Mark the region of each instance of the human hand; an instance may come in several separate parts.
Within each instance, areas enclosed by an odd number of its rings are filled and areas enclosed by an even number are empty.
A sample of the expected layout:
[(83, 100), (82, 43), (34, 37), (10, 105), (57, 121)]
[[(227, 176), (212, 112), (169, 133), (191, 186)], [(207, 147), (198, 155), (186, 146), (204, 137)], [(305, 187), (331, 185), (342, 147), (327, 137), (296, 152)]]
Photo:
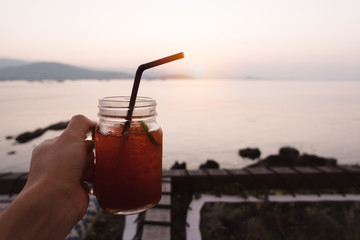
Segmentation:
[[(89, 202), (88, 194), (82, 186), (82, 181), (92, 179), (94, 172), (94, 166), (93, 143), (84, 140), (88, 130), (95, 127), (96, 123), (81, 115), (77, 115), (72, 118), (68, 126), (62, 134), (55, 138), (44, 141), (33, 150), (28, 180), (23, 190), (19, 195), (0, 217), (0, 223), (6, 222), (2, 227), (7, 227), (8, 231), (6, 236), (12, 236), (8, 239), (25, 239), (64, 239), (67, 234), (71, 229), (82, 217), (85, 213)], [(26, 229), (20, 230), (19, 226), (21, 226)], [(2, 235), (0, 230), (0, 239)]]
[(45, 183), (47, 188), (57, 189), (60, 193), (74, 200), (75, 206), (81, 216), (85, 213), (88, 203), (88, 195), (81, 186), (82, 180), (92, 180), (94, 169), (94, 164), (93, 143), (90, 141), (85, 141), (86, 134), (88, 130), (95, 127), (96, 123), (91, 121), (82, 115), (77, 115), (72, 118), (68, 126), (62, 134), (58, 137), (44, 141), (33, 150), (28, 180), (25, 188), (42, 182)]

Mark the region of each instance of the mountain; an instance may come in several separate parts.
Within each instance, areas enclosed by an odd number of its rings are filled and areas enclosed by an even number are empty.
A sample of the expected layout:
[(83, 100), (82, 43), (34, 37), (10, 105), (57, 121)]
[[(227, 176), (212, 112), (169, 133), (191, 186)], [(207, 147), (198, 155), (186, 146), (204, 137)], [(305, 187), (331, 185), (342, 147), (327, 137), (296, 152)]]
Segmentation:
[(37, 62), (35, 63), (26, 64), (1, 68), (0, 69), (0, 80), (28, 80), (32, 81), (39, 80), (46, 80), (48, 79), (60, 81), (66, 80), (87, 79), (126, 79), (134, 77), (130, 74), (118, 72), (97, 71), (79, 67), (72, 66), (70, 65), (52, 62)]
[(28, 64), (31, 62), (27, 61), (26, 61), (14, 59), (4, 58), (0, 58), (0, 68), (12, 67), (16, 67)]

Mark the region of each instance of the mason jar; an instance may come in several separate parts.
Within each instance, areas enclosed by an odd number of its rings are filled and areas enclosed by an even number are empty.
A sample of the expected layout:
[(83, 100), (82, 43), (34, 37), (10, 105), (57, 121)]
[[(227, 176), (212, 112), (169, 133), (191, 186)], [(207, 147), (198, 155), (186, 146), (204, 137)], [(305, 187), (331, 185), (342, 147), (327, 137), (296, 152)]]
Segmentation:
[(95, 174), (94, 193), (97, 198), (99, 204), (104, 210), (118, 214), (133, 214), (143, 211), (156, 205), (161, 200), (162, 164), (162, 129), (156, 121), (156, 100), (146, 97), (137, 97), (131, 118), (128, 116), (130, 97), (126, 96), (113, 96), (111, 97), (105, 97), (99, 100), (99, 121), (95, 133)]

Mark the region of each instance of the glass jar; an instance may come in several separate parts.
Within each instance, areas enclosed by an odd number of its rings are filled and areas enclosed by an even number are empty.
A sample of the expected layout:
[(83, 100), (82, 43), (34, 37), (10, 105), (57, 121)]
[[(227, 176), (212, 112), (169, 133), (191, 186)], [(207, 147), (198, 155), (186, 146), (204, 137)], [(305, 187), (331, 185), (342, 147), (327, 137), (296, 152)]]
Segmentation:
[(94, 192), (101, 207), (108, 211), (119, 214), (134, 214), (145, 210), (157, 204), (161, 198), (162, 158), (162, 130), (156, 121), (156, 100), (145, 97), (137, 97), (132, 116), (130, 121), (127, 118), (130, 97), (122, 96), (115, 96), (113, 97), (106, 97), (99, 100), (99, 122), (95, 132), (95, 154), (96, 162)]

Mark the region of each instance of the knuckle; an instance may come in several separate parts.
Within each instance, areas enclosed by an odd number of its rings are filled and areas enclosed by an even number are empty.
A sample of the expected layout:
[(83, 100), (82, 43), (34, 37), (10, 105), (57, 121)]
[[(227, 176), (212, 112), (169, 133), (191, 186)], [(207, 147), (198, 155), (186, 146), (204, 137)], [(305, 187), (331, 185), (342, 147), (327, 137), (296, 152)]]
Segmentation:
[(60, 136), (60, 140), (67, 139), (71, 139), (75, 137), (76, 137), (74, 133), (71, 131), (64, 131)]
[(71, 120), (72, 121), (84, 121), (88, 119), (84, 116), (85, 115), (80, 114), (73, 116)]
[(32, 151), (32, 155), (37, 155), (39, 152), (41, 147), (40, 146), (40, 145), (36, 146)]
[(52, 141), (53, 140), (49, 139), (47, 140), (46, 140), (38, 145), (32, 150), (32, 154), (34, 155), (38, 155), (43, 153), (46, 152), (47, 149), (52, 142)]

